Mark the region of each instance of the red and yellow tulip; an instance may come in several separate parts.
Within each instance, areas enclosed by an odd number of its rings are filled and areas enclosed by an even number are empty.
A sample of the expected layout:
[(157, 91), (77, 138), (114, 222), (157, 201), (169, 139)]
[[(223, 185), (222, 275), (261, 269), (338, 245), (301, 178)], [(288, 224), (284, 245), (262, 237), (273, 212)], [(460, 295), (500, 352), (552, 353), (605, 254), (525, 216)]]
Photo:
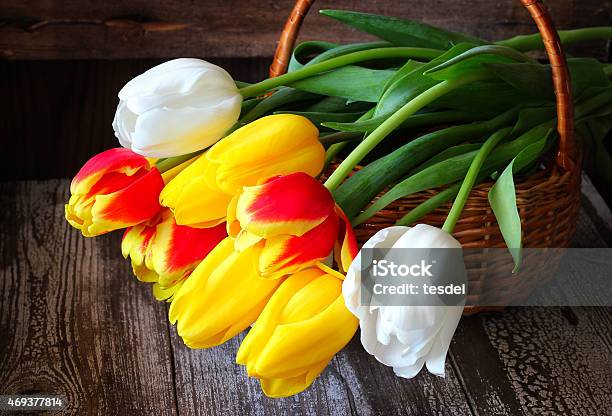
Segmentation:
[(336, 272), (315, 267), (301, 271), (287, 278), (274, 293), (242, 343), (237, 355), (236, 362), (246, 366), (248, 375), (259, 379), (264, 393), (271, 397), (284, 397), (296, 394), (306, 389), (324, 369), (335, 354), (351, 340), (358, 326), (358, 321), (345, 306), (342, 294), (342, 280), (344, 276)]
[(175, 296), (170, 307), (169, 316), (170, 322), (177, 325), (177, 331), (187, 346), (194, 348), (209, 348), (223, 343), (245, 329), (254, 322), (270, 297), (283, 280), (267, 280), (259, 278), (253, 267), (254, 255), (253, 249), (237, 252), (233, 249), (234, 241), (229, 236), (219, 244), (196, 268)]
[(255, 251), (256, 270), (260, 277), (272, 279), (294, 273), (326, 259), (335, 247), (336, 260), (342, 270), (346, 270), (357, 251), (357, 247), (350, 223), (340, 208), (336, 205), (330, 192), (317, 180), (303, 173), (299, 172), (270, 178), (258, 185), (246, 187), (233, 198), (228, 209), (227, 218), (228, 234), (235, 238), (235, 250), (241, 251), (251, 248)]
[(148, 220), (157, 214), (161, 208), (158, 199), (164, 184), (161, 173), (144, 157), (124, 148), (113, 148), (98, 154), (85, 163), (73, 180), (70, 187), (71, 195), (69, 202), (65, 206), (65, 215), (68, 222), (88, 237), (95, 236), (119, 229), (135, 225)]
[(337, 263), (342, 270), (346, 270), (356, 253), (356, 242), (348, 220), (334, 202), (330, 192), (315, 179), (304, 173), (294, 173), (289, 175), (271, 178), (259, 185), (247, 187), (232, 199), (228, 212), (228, 232), (230, 236), (220, 243), (196, 269), (175, 296), (170, 309), (170, 321), (177, 324), (177, 331), (187, 345), (193, 348), (206, 348), (221, 344), (245, 329), (255, 321), (273, 293), (287, 276), (317, 265), (321, 268), (328, 268), (318, 263), (329, 257), (333, 252), (337, 253)]
[(301, 116), (289, 114), (280, 114), (261, 118), (235, 131), (217, 143), (168, 183), (160, 195), (160, 202), (172, 210), (178, 224), (196, 227), (206, 227), (213, 226), (225, 221), (227, 207), (233, 196), (245, 186), (255, 185), (262, 178), (294, 172), (303, 172), (311, 176), (319, 175), (324, 163), (325, 151), (318, 139), (318, 130), (309, 120)]
[(124, 258), (130, 257), (134, 274), (140, 281), (153, 283), (153, 294), (157, 300), (172, 300), (174, 295), (196, 267), (227, 235), (224, 223), (212, 228), (201, 229), (177, 225), (170, 210), (164, 209), (154, 218), (144, 223), (128, 228), (124, 234), (121, 247)]

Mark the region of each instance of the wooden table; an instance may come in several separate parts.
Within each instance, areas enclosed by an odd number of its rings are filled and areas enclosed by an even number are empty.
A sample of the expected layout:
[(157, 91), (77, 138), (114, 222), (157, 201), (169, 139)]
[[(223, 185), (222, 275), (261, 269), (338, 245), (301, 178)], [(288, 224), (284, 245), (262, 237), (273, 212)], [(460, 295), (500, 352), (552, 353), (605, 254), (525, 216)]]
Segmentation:
[[(127, 262), (120, 257), (120, 233), (87, 240), (63, 220), (63, 205), (68, 198), (68, 180), (1, 182), (0, 187), (1, 208), (0, 249), (2, 265), (0, 284), (0, 394), (62, 393), (69, 403), (65, 414), (256, 415), (282, 414), (439, 415), (612, 415), (612, 308), (510, 308), (501, 313), (483, 314), (462, 319), (451, 346), (444, 379), (424, 371), (412, 380), (400, 379), (363, 350), (356, 336), (306, 392), (288, 399), (270, 399), (263, 396), (256, 380), (247, 378), (244, 369), (233, 362), (242, 335), (213, 350), (188, 350), (167, 321), (167, 306), (152, 299), (147, 286), (136, 281)], [(583, 207), (575, 240), (576, 246), (599, 247), (610, 246), (612, 215), (585, 177), (583, 185)]]

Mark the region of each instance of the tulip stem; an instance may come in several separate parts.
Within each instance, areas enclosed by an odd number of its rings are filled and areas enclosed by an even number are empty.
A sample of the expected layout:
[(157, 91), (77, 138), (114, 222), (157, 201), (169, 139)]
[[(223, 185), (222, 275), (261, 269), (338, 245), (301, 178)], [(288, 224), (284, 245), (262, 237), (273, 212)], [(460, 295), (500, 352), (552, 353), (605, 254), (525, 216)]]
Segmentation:
[(459, 79), (450, 80), (446, 80), (439, 83), (420, 94), (404, 105), (381, 124), (373, 131), (348, 155), (327, 180), (324, 185), (331, 191), (335, 190), (344, 180), (354, 168), (367, 154), (387, 136), (401, 125), (406, 119), (431, 102), (445, 94), (465, 84), (482, 78), (482, 74), (477, 71), (473, 74)]
[(204, 152), (205, 149), (194, 152), (183, 155), (168, 158), (158, 161), (155, 166), (161, 174), (183, 163)]
[(330, 70), (364, 61), (393, 58), (432, 59), (442, 54), (443, 51), (434, 49), (411, 47), (389, 47), (366, 50), (350, 53), (321, 62), (306, 66), (295, 71), (284, 74), (274, 78), (269, 78), (257, 83), (241, 88), (240, 92), (244, 98), (254, 97), (281, 86), (286, 86), (298, 81)]
[[(558, 31), (559, 36), (562, 44), (567, 44), (576, 42), (596, 40), (606, 40), (612, 38), (612, 26), (605, 26), (603, 27), (594, 27), (571, 30), (562, 30)], [(535, 34), (514, 36), (516, 37), (503, 40), (497, 42), (497, 44), (513, 48), (522, 52), (525, 52), (544, 48), (540, 33)]]
[(479, 175), (481, 167), (488, 156), (495, 147), (500, 141), (508, 136), (512, 129), (508, 127), (497, 131), (489, 137), (478, 151), (471, 163), (447, 217), (442, 227), (443, 230), (451, 235), (466, 203), (470, 193)]

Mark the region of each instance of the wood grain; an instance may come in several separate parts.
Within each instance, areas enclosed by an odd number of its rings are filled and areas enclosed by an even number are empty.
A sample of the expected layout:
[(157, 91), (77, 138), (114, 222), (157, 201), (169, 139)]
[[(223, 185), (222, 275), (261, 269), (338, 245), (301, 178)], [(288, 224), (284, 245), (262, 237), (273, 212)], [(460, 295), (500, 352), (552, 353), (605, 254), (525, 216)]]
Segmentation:
[[(280, 32), (293, 4), (292, 0), (249, 2), (237, 0), (218, 0), (200, 1), (180, 0), (171, 2), (135, 0), (128, 1), (60, 0), (37, 1), (33, 0), (4, 0), (0, 6), (0, 56), (9, 59), (86, 59), (151, 58), (187, 56), (230, 57), (271, 57)], [(526, 32), (536, 32), (527, 13), (517, 0), (494, 2), (486, 0), (442, 0), (435, 2), (407, 2), (336, 0), (321, 0), (316, 3), (303, 28), (302, 39), (320, 39), (347, 42), (362, 40), (367, 37), (330, 20), (317, 15), (316, 10), (328, 8), (346, 9), (421, 19), (429, 23), (495, 40)], [(547, 3), (558, 26), (563, 28), (609, 24), (612, 19), (610, 0), (584, 0), (576, 3), (563, 0), (548, 0)]]
[(0, 184), (1, 219), (0, 238), (1, 267), (0, 294), (0, 394), (29, 394), (44, 393), (65, 395), (68, 405), (66, 414), (150, 414), (161, 409), (167, 414), (176, 414), (176, 409), (165, 311), (152, 301), (150, 293), (130, 276), (129, 266), (120, 255), (118, 234), (95, 239), (84, 239), (78, 231), (66, 226), (63, 216), (63, 205), (68, 197), (68, 181), (57, 181), (6, 183)]
[(437, 414), (472, 415), (453, 368), (447, 364), (446, 378), (442, 379), (427, 373), (417, 379), (407, 380), (396, 377), (391, 369), (380, 365), (374, 358), (365, 352), (356, 336), (348, 346), (337, 355), (323, 373), (308, 390), (296, 396), (280, 399), (269, 399), (262, 394), (258, 380), (247, 378), (245, 369), (233, 362), (243, 334), (219, 347), (208, 350), (189, 350), (173, 332), (173, 346), (177, 379), (177, 401), (181, 414), (190, 415), (232, 414), (241, 415), (346, 415), (350, 414), (369, 415), (433, 415)]
[[(412, 380), (401, 379), (362, 350), (357, 336), (332, 362), (310, 389), (295, 397), (275, 400), (264, 397), (256, 380), (247, 378), (244, 369), (233, 362), (242, 335), (215, 349), (194, 351), (185, 347), (167, 320), (167, 305), (154, 301), (147, 286), (136, 281), (131, 275), (128, 264), (119, 256), (119, 234), (85, 240), (63, 220), (63, 204), (68, 197), (68, 180), (1, 182), (0, 187), (0, 329), (0, 393), (54, 393), (67, 395), (69, 406), (65, 414), (274, 415), (507, 415), (562, 415), (611, 414), (612, 378), (612, 308), (511, 308), (501, 313), (485, 314), (462, 319), (453, 341), (444, 380), (424, 371)], [(606, 246), (601, 231), (606, 229), (582, 211), (575, 244), (581, 246)], [(580, 290), (579, 278), (572, 287), (546, 288), (548, 296), (556, 290)], [(583, 189), (588, 201), (597, 198), (588, 182)], [(610, 213), (600, 206), (598, 213), (605, 219)]]

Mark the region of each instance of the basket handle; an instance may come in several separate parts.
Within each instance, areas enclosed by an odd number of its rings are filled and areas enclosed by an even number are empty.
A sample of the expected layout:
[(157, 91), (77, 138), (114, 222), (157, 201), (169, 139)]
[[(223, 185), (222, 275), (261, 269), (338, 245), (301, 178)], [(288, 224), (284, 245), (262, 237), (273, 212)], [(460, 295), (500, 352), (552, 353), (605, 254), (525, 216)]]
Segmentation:
[[(540, 0), (520, 0), (523, 5), (529, 12), (535, 22), (542, 37), (544, 46), (551, 65), (553, 82), (556, 99), (557, 123), (557, 129), (559, 136), (559, 144), (556, 158), (556, 162), (559, 167), (574, 174), (579, 174), (580, 167), (577, 158), (577, 153), (574, 135), (574, 124), (572, 94), (570, 77), (564, 52), (558, 34), (555, 29), (553, 22), (546, 8)], [(315, 0), (297, 0), (292, 11), (284, 26), (269, 73), (270, 77), (275, 77), (286, 72), (296, 39), (303, 19)]]

